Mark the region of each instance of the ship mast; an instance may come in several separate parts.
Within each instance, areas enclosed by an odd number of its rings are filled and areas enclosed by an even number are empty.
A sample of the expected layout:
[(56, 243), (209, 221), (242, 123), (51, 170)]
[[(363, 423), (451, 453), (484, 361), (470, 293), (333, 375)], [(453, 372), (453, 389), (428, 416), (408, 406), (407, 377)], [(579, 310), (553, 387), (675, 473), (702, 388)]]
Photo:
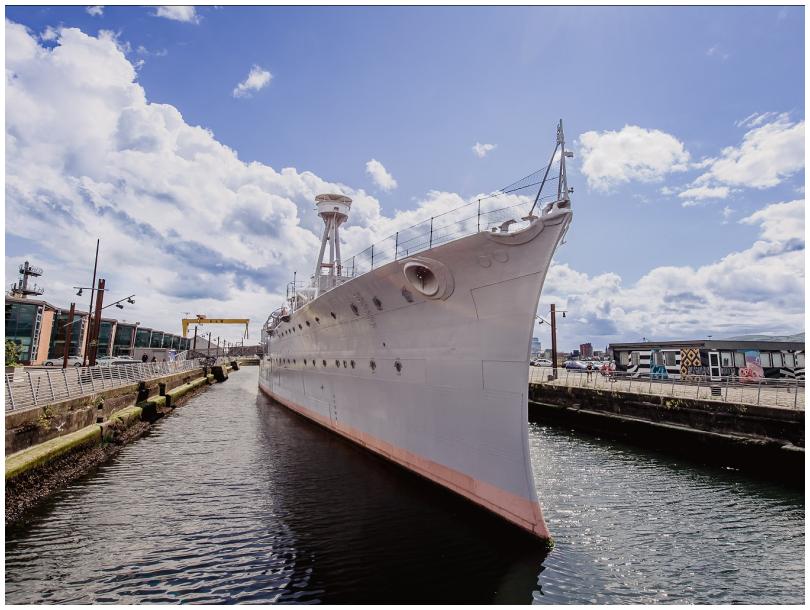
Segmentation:
[(560, 150), (557, 202), (566, 202), (570, 201), (569, 195), (570, 191), (567, 185), (567, 177), (565, 163), (565, 158), (573, 158), (573, 152), (565, 150), (565, 143), (562, 119), (560, 119), (557, 130), (557, 137), (556, 144), (551, 156), (550, 161), (545, 170), (545, 172), (533, 204), (528, 215), (531, 216), (539, 200), (553, 162), (558, 150)]

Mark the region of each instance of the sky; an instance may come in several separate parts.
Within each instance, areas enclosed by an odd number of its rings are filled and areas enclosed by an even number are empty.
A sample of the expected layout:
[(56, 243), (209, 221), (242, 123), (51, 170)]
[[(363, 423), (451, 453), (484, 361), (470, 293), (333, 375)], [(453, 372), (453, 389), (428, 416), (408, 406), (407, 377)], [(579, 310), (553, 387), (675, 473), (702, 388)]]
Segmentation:
[[(45, 299), (65, 307), (74, 296), (71, 286), (90, 284), (96, 238), (101, 238), (99, 273), (116, 299), (135, 292), (137, 301), (118, 316), (177, 333), (183, 315), (203, 313), (211, 317), (249, 317), (254, 340), (266, 315), (280, 304), (293, 271), (308, 277), (317, 255), (321, 224), (313, 210), (314, 195), (337, 190), (353, 197), (352, 216), (343, 234), (345, 257), (398, 229), (506, 185), (546, 164), (554, 145), (556, 124), (562, 117), (573, 158), (568, 165), (575, 221), (549, 270), (538, 312), (544, 316), (551, 302), (568, 312), (557, 328), (563, 350), (590, 341), (598, 350), (610, 342), (793, 333), (804, 331), (804, 7), (129, 7), (120, 6), (10, 7), (6, 8), (6, 285), (11, 284), (23, 259), (44, 268)], [(239, 328), (210, 327), (215, 336), (238, 340)], [(534, 332), (547, 348), (550, 343), (546, 324)]]

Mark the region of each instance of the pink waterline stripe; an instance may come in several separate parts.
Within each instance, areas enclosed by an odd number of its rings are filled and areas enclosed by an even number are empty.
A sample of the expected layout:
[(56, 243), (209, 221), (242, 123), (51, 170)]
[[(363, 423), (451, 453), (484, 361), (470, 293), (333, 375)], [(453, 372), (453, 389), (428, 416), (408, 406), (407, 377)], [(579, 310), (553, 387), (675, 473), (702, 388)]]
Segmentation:
[(333, 425), (330, 420), (311, 410), (274, 394), (259, 383), (259, 388), (272, 399), (300, 414), (364, 447), (457, 493), (493, 512), (499, 516), (543, 539), (550, 539), (550, 534), (544, 519), (539, 503), (531, 501), (490, 484), (381, 440), (371, 435), (340, 423)]

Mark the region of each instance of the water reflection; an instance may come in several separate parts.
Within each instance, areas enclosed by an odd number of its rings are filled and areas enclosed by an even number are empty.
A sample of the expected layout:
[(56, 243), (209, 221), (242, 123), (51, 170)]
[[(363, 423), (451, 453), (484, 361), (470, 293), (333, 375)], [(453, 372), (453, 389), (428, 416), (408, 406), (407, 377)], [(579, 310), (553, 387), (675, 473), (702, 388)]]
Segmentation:
[(255, 370), (246, 369), (197, 397), (108, 464), (63, 491), (39, 509), (29, 524), (6, 532), (6, 601), (14, 603), (60, 602), (380, 602), (559, 603), (692, 602), (801, 603), (804, 597), (804, 507), (802, 494), (729, 472), (701, 468), (637, 449), (564, 430), (531, 426), (532, 455), (539, 490), (557, 546), (548, 558), (531, 538), (452, 494), (377, 457), (257, 394)]

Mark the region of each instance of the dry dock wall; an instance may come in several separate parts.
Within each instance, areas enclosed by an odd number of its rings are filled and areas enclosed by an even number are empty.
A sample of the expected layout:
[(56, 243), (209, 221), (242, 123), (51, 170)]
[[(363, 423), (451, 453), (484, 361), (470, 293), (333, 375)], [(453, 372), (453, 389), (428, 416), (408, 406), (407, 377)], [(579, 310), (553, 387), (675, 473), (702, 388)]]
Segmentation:
[[(61, 431), (59, 435), (6, 456), (6, 524), (16, 521), (23, 517), (26, 510), (69, 482), (111, 457), (125, 444), (140, 437), (156, 420), (170, 413), (179, 403), (181, 399), (206, 386), (216, 382), (215, 375), (203, 369), (197, 369), (153, 380), (146, 384), (133, 384), (136, 391), (123, 394), (110, 390), (114, 395), (101, 397), (117, 404), (120, 397), (127, 396), (140, 402), (109, 412), (102, 420), (71, 431)], [(93, 402), (73, 406), (76, 412), (106, 413), (107, 409), (98, 410)], [(66, 410), (57, 412), (65, 423), (79, 421), (81, 417), (66, 417), (72, 410), (59, 403)], [(231, 367), (222, 367), (223, 381)]]
[(529, 416), (532, 421), (555, 424), (620, 439), (641, 446), (673, 452), (703, 462), (715, 463), (759, 472), (775, 478), (793, 481), (804, 480), (804, 411), (773, 407), (746, 405), (709, 401), (555, 386), (544, 384), (531, 384), (529, 390)]

